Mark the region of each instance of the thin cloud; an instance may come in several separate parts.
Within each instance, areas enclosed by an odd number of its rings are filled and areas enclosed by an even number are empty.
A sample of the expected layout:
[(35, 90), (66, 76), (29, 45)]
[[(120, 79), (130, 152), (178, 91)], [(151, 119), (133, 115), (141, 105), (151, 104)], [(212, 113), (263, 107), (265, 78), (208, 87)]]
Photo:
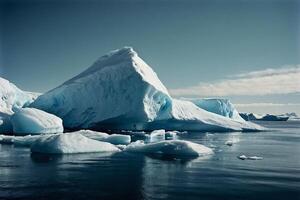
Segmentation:
[(252, 95), (262, 95), (281, 94), (300, 93), (300, 65), (295, 66), (289, 66), (284, 68), (274, 69), (271, 68), (263, 70), (258, 71), (254, 71), (242, 74), (238, 74), (234, 76), (230, 79), (222, 80), (210, 83), (200, 83), (197, 85), (183, 88), (171, 89), (170, 93), (175, 96), (232, 96), (243, 95), (247, 96)]

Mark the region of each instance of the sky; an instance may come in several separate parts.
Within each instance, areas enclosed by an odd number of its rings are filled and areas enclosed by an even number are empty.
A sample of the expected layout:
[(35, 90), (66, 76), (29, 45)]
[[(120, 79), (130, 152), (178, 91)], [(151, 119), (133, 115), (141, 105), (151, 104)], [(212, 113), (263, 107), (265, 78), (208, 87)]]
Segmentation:
[(89, 67), (96, 59), (110, 51), (125, 46), (132, 46), (139, 56), (151, 66), (174, 97), (202, 98), (207, 97), (228, 98), (237, 106), (238, 110), (245, 112), (267, 113), (300, 112), (300, 0), (294, 0), (150, 0), (47, 0), (0, 0), (0, 76), (9, 80), (23, 90), (41, 92), (45, 92), (55, 87)]

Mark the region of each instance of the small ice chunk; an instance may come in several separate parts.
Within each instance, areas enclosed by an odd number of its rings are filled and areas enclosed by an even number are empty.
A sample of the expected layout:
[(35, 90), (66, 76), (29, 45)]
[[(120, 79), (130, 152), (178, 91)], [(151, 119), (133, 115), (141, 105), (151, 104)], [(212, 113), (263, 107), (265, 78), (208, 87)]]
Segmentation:
[(155, 142), (164, 141), (165, 139), (165, 130), (161, 129), (163, 130), (155, 130), (150, 133), (150, 135), (147, 135), (146, 138), (146, 143), (151, 143)]
[(238, 159), (244, 160), (248, 158), (247, 156), (243, 155), (237, 157), (240, 158)]
[(229, 146), (232, 146), (233, 145), (233, 141), (229, 141), (231, 140), (225, 142), (225, 144)]
[(195, 157), (203, 155), (211, 154), (213, 153), (212, 149), (209, 148), (203, 145), (187, 141), (181, 140), (176, 140), (160, 141), (158, 142), (145, 144), (143, 141), (139, 140), (139, 141), (134, 142), (129, 145), (125, 148), (125, 151), (132, 152), (146, 153), (155, 154), (171, 155), (176, 156), (188, 156)]
[(177, 139), (177, 133), (173, 131), (167, 131), (165, 134), (165, 139), (168, 140), (173, 140)]
[(242, 155), (237, 157), (240, 159), (243, 160), (249, 159), (247, 160), (262, 160), (263, 158), (264, 157), (252, 156), (248, 156)]
[(105, 142), (98, 141), (96, 140), (90, 139), (78, 133), (60, 133), (62, 134), (47, 135), (43, 136), (34, 142), (32, 146), (31, 147), (31, 151), (36, 153), (59, 154), (80, 153), (103, 152), (114, 152), (121, 151), (115, 145)]
[(262, 160), (264, 158), (262, 157), (255, 156), (251, 156), (247, 158), (250, 160)]

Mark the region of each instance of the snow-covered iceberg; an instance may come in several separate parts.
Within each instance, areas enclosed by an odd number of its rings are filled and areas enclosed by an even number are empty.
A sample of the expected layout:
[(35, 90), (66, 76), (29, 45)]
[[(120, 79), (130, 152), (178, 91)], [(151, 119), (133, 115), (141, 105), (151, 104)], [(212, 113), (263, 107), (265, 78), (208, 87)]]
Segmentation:
[(81, 153), (104, 152), (116, 152), (121, 151), (115, 145), (105, 142), (98, 141), (96, 140), (90, 139), (78, 133), (59, 133), (61, 134), (47, 135), (43, 136), (38, 139), (32, 144), (31, 148), (31, 152), (36, 153), (59, 154)]
[(47, 113), (44, 111), (38, 109), (32, 108), (19, 108), (11, 117), (11, 121), (13, 128), (13, 130), (14, 134), (19, 135), (35, 134), (50, 133), (59, 133), (63, 132), (63, 129), (62, 120), (58, 117), (52, 114)]
[(118, 130), (154, 130), (158, 129), (179, 130), (212, 131), (226, 131), (261, 130), (260, 126), (251, 123), (222, 116), (205, 110), (188, 101), (173, 99), (155, 73), (138, 55), (132, 48), (126, 47), (119, 50), (114, 51), (102, 57), (89, 68), (83, 72), (54, 89), (38, 97), (30, 106), (40, 109), (53, 114), (63, 119), (64, 126), (69, 129)]
[(142, 141), (138, 141), (134, 142), (127, 146), (124, 150), (130, 152), (142, 153), (151, 154), (159, 154), (163, 155), (180, 156), (196, 157), (206, 155), (213, 154), (213, 150), (205, 146), (195, 143), (187, 141), (181, 140), (169, 140), (151, 143), (146, 144)]
[(0, 77), (0, 133), (11, 133), (12, 131), (12, 126), (10, 122), (10, 117), (14, 112), (13, 110), (16, 108), (20, 108), (24, 106), (28, 105), (34, 101), (37, 97), (40, 94), (29, 92), (23, 91), (16, 86), (12, 83), (5, 79)]

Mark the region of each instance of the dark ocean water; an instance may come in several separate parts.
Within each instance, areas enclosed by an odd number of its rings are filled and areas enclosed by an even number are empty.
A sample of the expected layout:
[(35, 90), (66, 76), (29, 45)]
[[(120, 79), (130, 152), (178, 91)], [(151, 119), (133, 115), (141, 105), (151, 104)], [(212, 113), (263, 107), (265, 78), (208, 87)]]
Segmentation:
[[(271, 122), (263, 124), (273, 129), (271, 131), (254, 133), (188, 133), (180, 136), (181, 138), (206, 145), (214, 148), (215, 154), (209, 157), (187, 160), (157, 157), (126, 153), (108, 154), (84, 154), (56, 156), (31, 155), (29, 149), (0, 144), (0, 199), (51, 199), (55, 200), (64, 199), (74, 200), (79, 199), (114, 199), (118, 200), (129, 199), (133, 200), (138, 199), (193, 199), (197, 200), (214, 199), (230, 200), (239, 199), (245, 200), (250, 199), (300, 199), (300, 122)], [(241, 160), (236, 157), (243, 154), (250, 156), (261, 156), (264, 160)], [(229, 139), (236, 142), (232, 147), (224, 144)]]

